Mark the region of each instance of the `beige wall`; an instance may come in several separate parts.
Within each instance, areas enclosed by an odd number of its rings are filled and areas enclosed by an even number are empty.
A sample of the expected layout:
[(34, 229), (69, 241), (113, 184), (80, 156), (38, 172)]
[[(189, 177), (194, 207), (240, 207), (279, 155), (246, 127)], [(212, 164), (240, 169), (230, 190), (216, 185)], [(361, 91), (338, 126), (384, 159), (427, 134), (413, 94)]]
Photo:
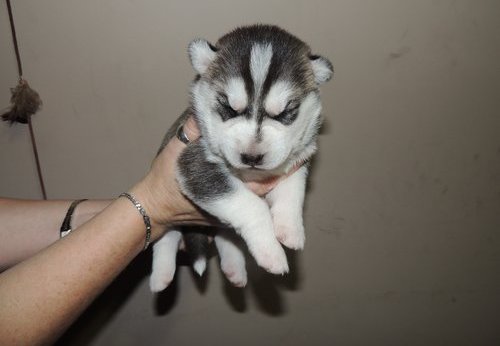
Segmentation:
[[(190, 39), (201, 36), (213, 40), (237, 25), (258, 22), (280, 24), (308, 42), (315, 51), (331, 58), (337, 71), (334, 80), (323, 88), (324, 112), (328, 123), (320, 140), (321, 150), (314, 163), (305, 215), (308, 244), (303, 252), (291, 255), (292, 274), (277, 279), (252, 268), (249, 286), (243, 291), (227, 287), (217, 269), (216, 258), (211, 260), (208, 282), (196, 286), (187, 267), (180, 269), (175, 286), (156, 300), (147, 289), (150, 255), (142, 255), (71, 330), (62, 343), (76, 345), (191, 345), (201, 342), (210, 345), (490, 345), (499, 343), (500, 279), (500, 20), (500, 2), (494, 1), (186, 1), (18, 1), (13, 1), (26, 77), (41, 94), (45, 105), (34, 121), (49, 198), (111, 197), (125, 190), (145, 172), (166, 128), (186, 105), (188, 85), (193, 74), (184, 51)], [(33, 198), (40, 196), (26, 128), (0, 126), (0, 195)], [(15, 64), (4, 3), (0, 7), (0, 104), (8, 105), (8, 88), (16, 84)]]

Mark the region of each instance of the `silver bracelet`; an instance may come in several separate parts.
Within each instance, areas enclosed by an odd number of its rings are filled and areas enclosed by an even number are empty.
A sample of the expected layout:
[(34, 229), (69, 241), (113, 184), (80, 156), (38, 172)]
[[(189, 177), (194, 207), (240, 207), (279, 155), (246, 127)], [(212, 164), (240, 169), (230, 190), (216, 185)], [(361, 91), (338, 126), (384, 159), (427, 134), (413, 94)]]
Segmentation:
[(150, 219), (142, 205), (130, 194), (125, 192), (121, 194), (120, 193), (119, 197), (125, 197), (131, 201), (139, 212), (143, 218), (144, 223), (146, 227), (146, 232), (144, 249), (143, 250), (147, 249), (150, 243), (151, 235), (151, 226)]

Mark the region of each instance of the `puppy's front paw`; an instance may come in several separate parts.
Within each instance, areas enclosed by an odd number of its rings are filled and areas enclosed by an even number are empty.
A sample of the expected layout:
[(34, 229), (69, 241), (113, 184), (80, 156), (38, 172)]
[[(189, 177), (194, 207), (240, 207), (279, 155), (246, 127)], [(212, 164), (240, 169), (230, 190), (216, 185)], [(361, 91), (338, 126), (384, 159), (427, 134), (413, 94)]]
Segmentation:
[(272, 242), (265, 243), (255, 247), (249, 249), (255, 259), (258, 265), (265, 269), (267, 271), (273, 274), (283, 274), (288, 273), (289, 269), (285, 252), (281, 246), (274, 238)]
[(172, 281), (175, 273), (175, 269), (174, 271), (164, 271), (166, 272), (158, 271), (153, 271), (153, 272), (150, 277), (149, 283), (150, 289), (153, 293), (156, 293), (162, 291), (169, 286), (169, 285)]
[(297, 221), (297, 223), (293, 224), (288, 221), (283, 220), (281, 221), (275, 221), (274, 227), (275, 231), (275, 235), (279, 242), (288, 248), (296, 250), (301, 250), (304, 248), (305, 238), (305, 234), (303, 225), (301, 221)]

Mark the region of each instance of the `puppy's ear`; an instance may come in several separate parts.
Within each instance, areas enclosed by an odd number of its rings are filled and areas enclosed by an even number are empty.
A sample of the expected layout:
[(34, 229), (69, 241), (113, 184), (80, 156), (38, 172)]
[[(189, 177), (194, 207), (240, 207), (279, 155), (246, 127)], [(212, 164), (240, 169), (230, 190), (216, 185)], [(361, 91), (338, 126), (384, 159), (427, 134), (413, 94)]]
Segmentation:
[(331, 62), (327, 59), (321, 56), (316, 55), (309, 56), (311, 62), (316, 83), (318, 84), (322, 84), (328, 81), (332, 78), (333, 74), (333, 66)]
[(206, 72), (211, 62), (215, 59), (216, 55), (216, 48), (207, 41), (203, 39), (195, 39), (189, 44), (188, 51), (192, 66), (198, 74), (202, 74)]

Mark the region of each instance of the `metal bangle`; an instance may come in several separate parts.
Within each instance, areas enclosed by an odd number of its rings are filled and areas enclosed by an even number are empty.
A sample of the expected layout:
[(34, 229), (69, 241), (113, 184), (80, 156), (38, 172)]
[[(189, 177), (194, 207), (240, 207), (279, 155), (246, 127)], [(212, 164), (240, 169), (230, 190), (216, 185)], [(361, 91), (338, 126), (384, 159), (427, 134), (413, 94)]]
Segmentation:
[(88, 200), (86, 199), (80, 199), (72, 202), (72, 203), (68, 209), (60, 229), (60, 238), (62, 238), (66, 236), (72, 231), (71, 224), (72, 216), (77, 205), (84, 201)]

